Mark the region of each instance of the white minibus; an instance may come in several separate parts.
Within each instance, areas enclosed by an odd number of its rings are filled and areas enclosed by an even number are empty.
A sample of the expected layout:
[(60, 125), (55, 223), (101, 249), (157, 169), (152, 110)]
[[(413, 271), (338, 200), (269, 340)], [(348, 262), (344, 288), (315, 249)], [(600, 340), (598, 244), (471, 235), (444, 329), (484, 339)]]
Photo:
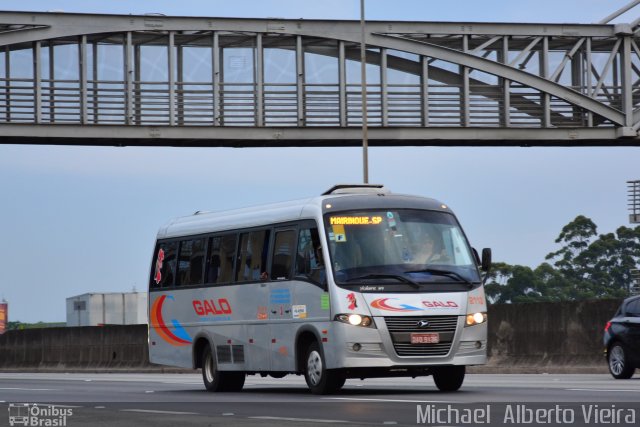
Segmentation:
[(221, 212), (201, 212), (171, 221), (158, 232), (151, 266), (149, 292), (149, 356), (152, 363), (196, 369), (201, 368), (204, 385), (210, 391), (241, 391), (247, 375), (269, 375), (278, 379), (288, 374), (304, 375), (307, 385), (314, 394), (336, 393), (347, 379), (398, 376), (417, 377), (432, 376), (440, 391), (457, 391), (463, 383), (466, 366), (485, 364), (487, 346), (487, 308), (481, 271), (487, 271), (491, 262), (491, 250), (483, 249), (481, 258), (471, 246), (449, 206), (429, 198), (396, 194), (379, 185), (337, 185), (319, 197)]

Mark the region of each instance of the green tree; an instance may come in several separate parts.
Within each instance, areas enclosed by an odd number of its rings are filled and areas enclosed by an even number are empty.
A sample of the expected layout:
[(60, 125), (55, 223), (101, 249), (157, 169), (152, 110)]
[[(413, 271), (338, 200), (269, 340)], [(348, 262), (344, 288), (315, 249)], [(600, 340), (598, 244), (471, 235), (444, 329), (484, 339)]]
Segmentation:
[(492, 267), (488, 280), (492, 280), (487, 285), (485, 291), (488, 298), (491, 303), (499, 303), (522, 302), (536, 301), (540, 299), (539, 285), (538, 281), (530, 267), (515, 265), (511, 265), (504, 263), (496, 263)]
[(640, 226), (633, 229), (622, 226), (618, 228), (615, 233), (602, 234), (575, 260), (582, 272), (583, 282), (591, 297), (624, 297), (628, 294), (631, 283), (631, 270), (637, 267), (640, 257)]
[(549, 253), (546, 257), (551, 263), (545, 262), (534, 269), (524, 266), (495, 263), (487, 280), (486, 293), (490, 303), (578, 300), (607, 297), (622, 297), (628, 295), (632, 279), (630, 272), (640, 263), (640, 226), (634, 228), (620, 227), (614, 232), (597, 236), (597, 227), (590, 218), (580, 215), (564, 227), (555, 242), (562, 245), (559, 250)]
[(547, 254), (545, 259), (550, 260), (554, 260), (555, 267), (564, 272), (565, 275), (576, 279), (580, 277), (580, 271), (576, 270), (577, 266), (575, 260), (589, 247), (591, 240), (597, 236), (597, 227), (593, 221), (585, 216), (580, 215), (568, 224), (564, 226), (559, 236), (554, 242), (564, 245), (558, 251)]
[(539, 284), (539, 291), (541, 296), (541, 300), (553, 302), (576, 299), (575, 287), (572, 281), (567, 278), (560, 270), (556, 269), (550, 264), (545, 262), (538, 266), (534, 271), (534, 272)]
[(489, 272), (488, 271), (487, 283), (485, 287), (485, 292), (488, 299), (491, 303), (495, 303), (504, 302), (503, 293), (508, 292), (507, 288), (507, 284), (512, 275), (513, 266), (502, 262), (494, 262), (492, 266)]

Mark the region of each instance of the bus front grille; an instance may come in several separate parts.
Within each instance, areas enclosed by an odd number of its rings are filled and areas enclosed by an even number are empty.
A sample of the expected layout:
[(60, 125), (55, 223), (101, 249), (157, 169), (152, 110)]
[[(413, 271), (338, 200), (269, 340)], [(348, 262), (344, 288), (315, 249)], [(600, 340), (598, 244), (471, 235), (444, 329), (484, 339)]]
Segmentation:
[[(393, 343), (396, 352), (398, 356), (416, 357), (431, 356), (444, 356), (449, 353), (454, 338), (459, 316), (410, 316), (408, 317), (384, 317), (385, 322)], [(411, 333), (439, 333), (440, 342), (436, 344), (411, 344)], [(428, 323), (424, 327), (424, 322)]]

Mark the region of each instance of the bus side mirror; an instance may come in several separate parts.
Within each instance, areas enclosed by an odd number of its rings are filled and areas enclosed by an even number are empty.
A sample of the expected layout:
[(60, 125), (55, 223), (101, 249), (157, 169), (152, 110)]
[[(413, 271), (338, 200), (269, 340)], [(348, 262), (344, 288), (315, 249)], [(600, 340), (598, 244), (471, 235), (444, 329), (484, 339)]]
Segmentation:
[(490, 248), (483, 248), (482, 252), (481, 269), (481, 270), (486, 272), (490, 269), (492, 262), (492, 253)]

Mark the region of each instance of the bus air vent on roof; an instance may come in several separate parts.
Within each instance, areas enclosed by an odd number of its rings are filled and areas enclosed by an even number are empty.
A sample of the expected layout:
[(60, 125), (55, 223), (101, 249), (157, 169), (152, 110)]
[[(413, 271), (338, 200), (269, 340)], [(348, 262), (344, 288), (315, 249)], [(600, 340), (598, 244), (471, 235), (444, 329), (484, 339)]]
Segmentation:
[(321, 195), (325, 195), (338, 194), (354, 194), (371, 193), (376, 194), (385, 193), (389, 193), (389, 190), (384, 187), (384, 185), (378, 184), (339, 184), (332, 187)]

